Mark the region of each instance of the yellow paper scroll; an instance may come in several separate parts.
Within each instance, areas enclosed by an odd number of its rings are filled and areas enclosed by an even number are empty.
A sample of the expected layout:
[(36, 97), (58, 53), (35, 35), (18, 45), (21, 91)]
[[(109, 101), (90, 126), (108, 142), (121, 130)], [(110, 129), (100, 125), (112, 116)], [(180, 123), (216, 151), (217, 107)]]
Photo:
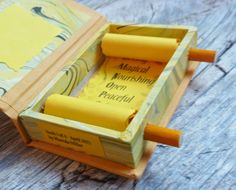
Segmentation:
[[(152, 87), (163, 70), (166, 64), (155, 61), (144, 61), (139, 59), (154, 60), (161, 60), (165, 62), (169, 60), (178, 45), (176, 39), (167, 39), (150, 37), (118, 35), (114, 34), (106, 34), (103, 40), (102, 45), (103, 53), (108, 56), (104, 62), (85, 86), (79, 93), (77, 98), (58, 95), (53, 95), (48, 98), (45, 105), (45, 113), (86, 123), (119, 131), (123, 131), (128, 127), (129, 123), (146, 98)], [(124, 59), (126, 58), (134, 58), (132, 59)]]
[(48, 23), (38, 16), (36, 16), (20, 7), (14, 4), (0, 13), (0, 25), (1, 29), (0, 36), (0, 62), (4, 63), (14, 70), (18, 70), (34, 57), (36, 55), (53, 40), (53, 38), (62, 32), (62, 30)]
[(175, 51), (178, 46), (177, 39), (169, 38), (151, 37), (130, 35), (118, 34), (106, 33), (102, 41), (102, 49), (103, 53), (107, 56), (114, 57), (127, 58), (143, 60), (152, 61), (164, 62), (168, 62), (170, 58), (171, 58)]
[(136, 112), (134, 109), (129, 109), (120, 107), (116, 107), (105, 104), (102, 104), (95, 102), (83, 99), (84, 98), (77, 98), (55, 94), (48, 97), (48, 98), (45, 104), (45, 108), (44, 113), (47, 114), (78, 121), (98, 126), (116, 130), (120, 131), (124, 131), (133, 117)]

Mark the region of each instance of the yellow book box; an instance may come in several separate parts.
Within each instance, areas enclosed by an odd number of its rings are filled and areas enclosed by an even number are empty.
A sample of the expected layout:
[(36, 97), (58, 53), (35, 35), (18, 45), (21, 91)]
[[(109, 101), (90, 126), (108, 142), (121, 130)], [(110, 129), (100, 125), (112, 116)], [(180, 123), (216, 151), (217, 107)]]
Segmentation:
[(97, 13), (71, 0), (1, 0), (0, 5), (0, 23), (1, 29), (0, 42), (0, 113), (8, 116), (13, 122), (27, 145), (79, 161), (113, 173), (131, 178), (139, 178), (144, 170), (157, 142), (179, 147), (181, 139), (181, 131), (164, 128), (168, 123), (184, 92), (199, 61), (213, 62), (215, 55), (214, 51), (196, 49), (197, 39), (197, 29), (193, 27), (179, 26), (116, 24), (107, 22), (105, 18)]

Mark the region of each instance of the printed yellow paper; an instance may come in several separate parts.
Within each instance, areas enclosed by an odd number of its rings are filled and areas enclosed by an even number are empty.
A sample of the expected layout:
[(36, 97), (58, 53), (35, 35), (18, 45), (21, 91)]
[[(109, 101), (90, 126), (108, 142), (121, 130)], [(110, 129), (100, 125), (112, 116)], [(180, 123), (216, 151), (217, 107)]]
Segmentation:
[(18, 70), (34, 57), (36, 55), (53, 40), (53, 38), (62, 32), (61, 29), (54, 26), (43, 20), (43, 18), (36, 16), (20, 7), (14, 4), (6, 9), (0, 13), (0, 25), (1, 29), (0, 38), (0, 62), (4, 63), (14, 70)]
[[(108, 58), (106, 60), (84, 88), (79, 94), (79, 98), (84, 98), (88, 100), (110, 105), (124, 107), (133, 109), (138, 110), (141, 105), (155, 82), (163, 69), (163, 65), (157, 62), (141, 61), (128, 59), (116, 58)], [(113, 108), (116, 109), (116, 107)]]
[(56, 126), (58, 125), (42, 122), (38, 122), (37, 125), (39, 126), (42, 131), (44, 140), (50, 143), (60, 146), (73, 149), (74, 150), (84, 152), (88, 154), (104, 157), (104, 151), (102, 145), (98, 136), (94, 135), (88, 133), (73, 129), (69, 129), (68, 127), (64, 128), (61, 126)]

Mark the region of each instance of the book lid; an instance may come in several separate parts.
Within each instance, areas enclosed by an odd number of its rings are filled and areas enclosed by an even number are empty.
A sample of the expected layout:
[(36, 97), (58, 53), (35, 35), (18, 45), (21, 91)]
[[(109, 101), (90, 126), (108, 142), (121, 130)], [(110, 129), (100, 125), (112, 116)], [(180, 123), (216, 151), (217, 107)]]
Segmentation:
[(1, 41), (0, 50), (2, 50), (0, 54), (0, 110), (8, 115), (11, 119), (16, 121), (19, 113), (26, 108), (33, 99), (63, 67), (66, 63), (66, 59), (73, 55), (74, 49), (78, 49), (84, 45), (84, 43), (94, 35), (94, 33), (106, 23), (106, 19), (96, 12), (72, 0), (42, 0), (38, 1), (30, 0), (4, 0), (0, 2), (0, 24), (3, 29), (1, 32), (2, 37)]

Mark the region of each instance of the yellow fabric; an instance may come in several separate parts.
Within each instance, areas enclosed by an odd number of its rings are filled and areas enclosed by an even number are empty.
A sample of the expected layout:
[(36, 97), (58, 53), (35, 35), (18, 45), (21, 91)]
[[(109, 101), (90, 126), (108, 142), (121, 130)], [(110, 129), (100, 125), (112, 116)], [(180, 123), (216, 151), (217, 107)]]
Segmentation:
[(155, 61), (164, 62), (168, 62), (174, 53), (178, 45), (177, 40), (178, 39), (164, 38), (156, 37), (138, 36), (132, 35), (116, 34), (108, 33), (103, 37), (102, 44), (102, 49), (103, 53), (107, 56), (125, 58), (137, 59), (142, 60)]
[(0, 62), (7, 64), (11, 69), (18, 70), (34, 57), (35, 55), (39, 54), (41, 50), (45, 47), (52, 41), (54, 37), (62, 32), (62, 30), (48, 23), (41, 18), (33, 15), (33, 14), (14, 4), (6, 9), (2, 12), (0, 12), (0, 25), (1, 29), (0, 38)]
[(115, 106), (114, 109), (118, 106), (120, 106), (133, 109), (138, 110), (143, 102), (146, 98), (148, 94), (158, 77), (161, 73), (163, 69), (165, 64), (154, 62), (142, 61), (125, 59), (117, 58), (107, 58), (106, 60), (94, 75), (88, 82), (82, 91), (78, 94), (79, 98), (83, 98), (87, 99), (91, 101), (99, 102), (103, 104), (109, 104)]
[(134, 109), (130, 109), (119, 107), (115, 107), (108, 105), (90, 101), (85, 99), (54, 94), (54, 95), (49, 96), (47, 100), (46, 100), (44, 113), (47, 114), (56, 116), (69, 119), (78, 121), (94, 125), (103, 127), (120, 131), (124, 131), (128, 125), (130, 120), (132, 119), (136, 111)]

